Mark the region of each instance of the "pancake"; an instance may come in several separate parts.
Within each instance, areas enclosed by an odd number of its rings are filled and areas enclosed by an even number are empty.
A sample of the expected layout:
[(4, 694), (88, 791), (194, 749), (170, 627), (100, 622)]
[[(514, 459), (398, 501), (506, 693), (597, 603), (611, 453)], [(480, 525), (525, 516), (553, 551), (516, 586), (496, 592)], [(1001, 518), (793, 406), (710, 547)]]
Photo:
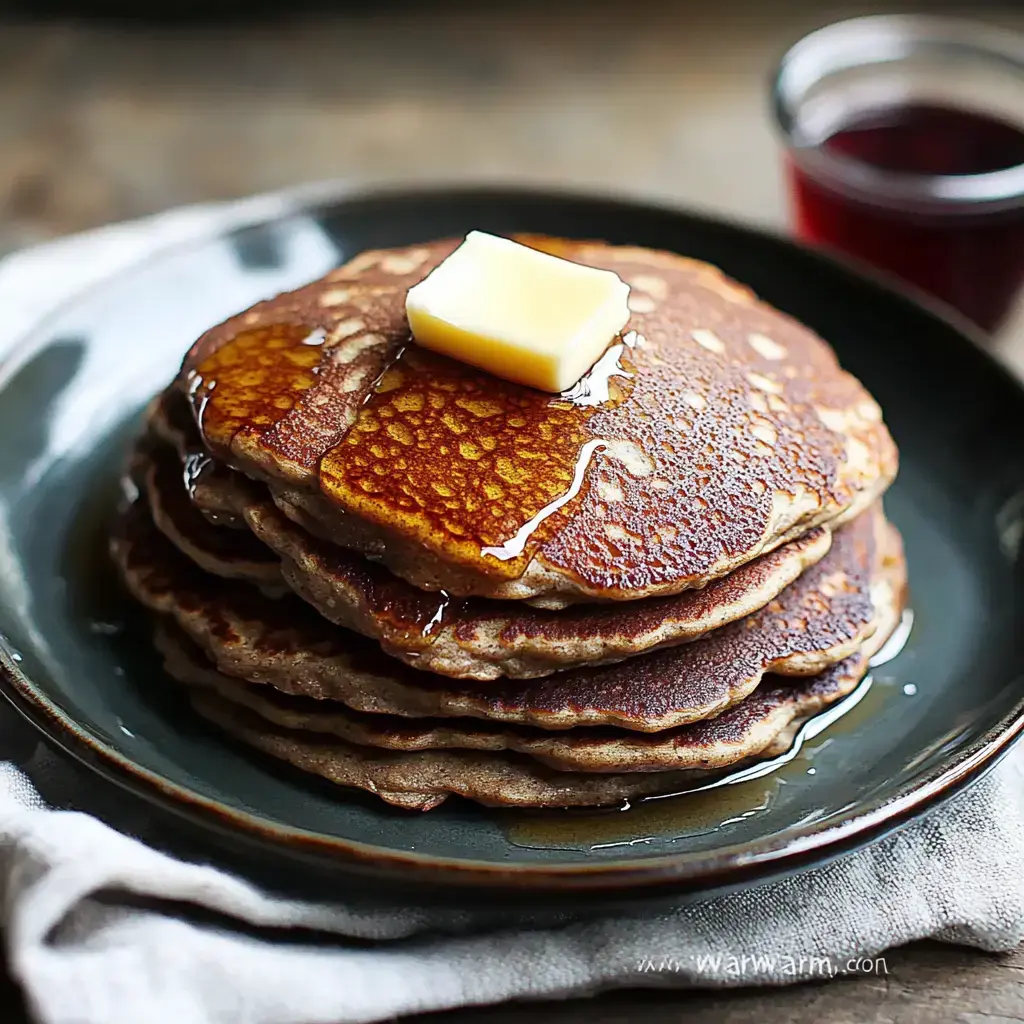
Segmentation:
[[(199, 512), (189, 497), (190, 471), (170, 449), (153, 448), (145, 438), (133, 455), (129, 472), (136, 484), (146, 494), (154, 525), (175, 544), (177, 548), (201, 568), (220, 577), (248, 581), (271, 593), (281, 593), (286, 589), (279, 558), (248, 531), (226, 530), (214, 525)], [(240, 499), (225, 494), (225, 501)]]
[(455, 719), (412, 720), (377, 714), (362, 714), (330, 702), (284, 696), (271, 687), (251, 685), (216, 672), (195, 646), (165, 630), (157, 639), (169, 673), (181, 681), (207, 688), (219, 698), (254, 712), (269, 725), (293, 732), (309, 732), (360, 746), (412, 752), (424, 750), (459, 749), (523, 754), (561, 771), (613, 773), (725, 768), (760, 754), (795, 718), (809, 715), (851, 691), (866, 673), (869, 658), (882, 646), (897, 624), (902, 610), (905, 579), (902, 561), (892, 561), (886, 571), (886, 605), (880, 609), (879, 627), (855, 654), (817, 676), (792, 681), (769, 676), (753, 694), (716, 718), (656, 733), (636, 733), (606, 726), (557, 732)]
[[(248, 553), (254, 537), (212, 525), (190, 503), (182, 485), (181, 462), (165, 445), (140, 454), (144, 484), (155, 524), (178, 548), (207, 570), (228, 578), (247, 578), (262, 585), (285, 581), (328, 620), (380, 641), (385, 652), (422, 670), (460, 678), (534, 678), (570, 667), (610, 662), (665, 646), (690, 641), (759, 609), (825, 555), (832, 542), (827, 528), (815, 528), (803, 537), (762, 556), (703, 588), (664, 598), (595, 607), (580, 606), (558, 612), (524, 607), (522, 602), (500, 602), (483, 599), (453, 599), (420, 591), (382, 567), (348, 551), (309, 536), (276, 509), (260, 486), (235, 475), (224, 486), (233, 493), (218, 503), (250, 526), (255, 536), (282, 559), (278, 573), (270, 573)], [(238, 557), (232, 557), (232, 544), (238, 544)]]
[(404, 309), (405, 293), (452, 250), (454, 241), (362, 254), (320, 281), (257, 305), (202, 335), (185, 358), (175, 387), (190, 401), (208, 453), (269, 484), (278, 507), (328, 538), (381, 560), (391, 571), (419, 587), (462, 596), (541, 600), (554, 607), (578, 600), (635, 600), (698, 588), (819, 525), (846, 522), (870, 506), (895, 476), (898, 456), (875, 402), (817, 336), (707, 265), (667, 253), (591, 243), (533, 239), (530, 243), (586, 264), (614, 271), (631, 284), (632, 317), (622, 338), (574, 390), (558, 397), (508, 382), (411, 344)]
[(186, 402), (174, 392), (165, 392), (151, 400), (146, 413), (146, 420), (150, 437), (140, 438), (139, 445), (153, 447), (162, 442), (176, 451), (182, 466), (182, 480), (191, 503), (211, 523), (218, 526), (233, 527), (244, 530), (245, 525), (233, 510), (245, 499), (234, 492), (235, 485), (245, 485), (245, 478), (217, 462), (203, 450), (198, 441), (195, 422)]
[(614, 805), (631, 798), (673, 792), (695, 783), (693, 772), (602, 774), (565, 773), (549, 769), (530, 759), (466, 751), (424, 751), (410, 754), (362, 747), (335, 739), (322, 739), (292, 731), (270, 729), (261, 717), (202, 689), (191, 693), (192, 706), (199, 714), (242, 743), (338, 785), (367, 790), (393, 806), (411, 810), (427, 811), (437, 807), (450, 795), (458, 795), (488, 806), (549, 807), (596, 807)]
[[(554, 770), (534, 758), (513, 753), (461, 749), (389, 750), (356, 744), (334, 736), (271, 724), (264, 716), (202, 685), (190, 693), (194, 709), (239, 741), (337, 784), (369, 790), (387, 802), (407, 809), (430, 810), (452, 793), (489, 806), (556, 807), (608, 805), (645, 795), (663, 794), (707, 783), (718, 773), (703, 767), (670, 771), (588, 772)], [(672, 750), (688, 763), (702, 763), (738, 767), (757, 757), (778, 756), (792, 743), (794, 723), (849, 694), (868, 671), (868, 655), (854, 655), (817, 677), (766, 687), (721, 717), (675, 732)], [(284, 712), (275, 716), (293, 722), (305, 714)], [(568, 746), (571, 740), (539, 740), (535, 742)], [(723, 761), (727, 749), (732, 762)]]
[(248, 507), (244, 517), (256, 536), (281, 557), (283, 576), (292, 589), (328, 620), (379, 640), (384, 651), (421, 669), (459, 678), (493, 679), (501, 676), (527, 680), (578, 666), (605, 664), (700, 638), (762, 608), (828, 552), (832, 541), (830, 530), (819, 527), (696, 591), (616, 605), (576, 606), (560, 611), (523, 607), (521, 602), (439, 597), (418, 590), (387, 571), (324, 541), (317, 541), (265, 503)]
[(639, 731), (654, 731), (686, 724), (718, 714), (748, 695), (766, 673), (811, 675), (853, 654), (877, 629), (880, 611), (884, 608), (887, 564), (900, 557), (898, 537), (877, 507), (837, 532), (830, 553), (762, 610), (692, 643), (643, 655), (613, 665), (568, 671), (535, 681), (458, 682), (412, 668), (382, 654), (376, 643), (327, 623), (298, 598), (267, 599), (252, 588), (205, 575), (179, 553), (154, 527), (143, 501), (128, 509), (111, 546), (126, 583), (139, 602), (174, 620), (225, 674), (271, 685), (286, 693), (339, 701), (359, 711), (415, 716), (473, 717), (559, 729), (583, 725), (611, 724)]

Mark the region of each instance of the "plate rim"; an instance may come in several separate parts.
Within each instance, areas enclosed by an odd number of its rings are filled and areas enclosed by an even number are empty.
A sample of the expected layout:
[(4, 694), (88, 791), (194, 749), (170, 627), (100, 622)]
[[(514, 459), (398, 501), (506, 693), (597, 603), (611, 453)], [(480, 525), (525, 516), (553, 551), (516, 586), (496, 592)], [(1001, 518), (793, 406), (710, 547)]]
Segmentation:
[(963, 752), (964, 756), (949, 765), (939, 766), (912, 787), (890, 799), (870, 802), (858, 813), (820, 830), (806, 825), (798, 835), (754, 843), (733, 844), (702, 853), (669, 852), (655, 856), (592, 863), (500, 865), (496, 862), (399, 851), (290, 826), (223, 804), (140, 765), (80, 725), (41, 692), (17, 666), (3, 642), (0, 646), (0, 695), (52, 745), (106, 780), (173, 814), (215, 831), (260, 844), (271, 843), (278, 852), (338, 870), (349, 868), (405, 882), (430, 882), (456, 888), (484, 888), (551, 893), (619, 893), (667, 889), (680, 893), (702, 893), (768, 878), (823, 862), (865, 846), (878, 837), (900, 829), (983, 777), (1010, 749), (1024, 729), (1024, 697), (1015, 705), (1007, 728), (992, 727)]
[[(448, 888), (486, 888), (503, 892), (591, 892), (634, 893), (646, 889), (701, 893), (755, 881), (831, 859), (904, 826), (982, 777), (1010, 748), (1024, 730), (1024, 693), (1001, 719), (950, 759), (884, 797), (856, 805), (845, 818), (824, 827), (802, 826), (771, 839), (726, 845), (711, 851), (674, 851), (652, 856), (583, 863), (503, 865), (497, 862), (402, 851), (295, 827), (209, 798), (136, 762), (61, 709), (21, 669), (6, 637), (0, 632), (0, 694), (48, 742), (101, 777), (174, 814), (200, 824), (207, 832), (226, 833), (261, 849), (311, 861), (334, 872), (361, 872), (400, 881), (431, 882)], [(996, 374), (1022, 394), (1024, 386), (982, 343), (982, 334), (942, 304), (895, 287), (889, 278), (850, 259), (812, 249), (769, 230), (669, 204), (630, 199), (610, 193), (530, 186), (458, 185), (355, 187), (348, 183), (319, 183), (282, 192), (285, 202), (271, 213), (258, 212), (157, 248), (119, 272), (72, 294), (17, 338), (0, 361), (0, 402), (13, 372), (48, 342), (47, 325), (84, 297), (120, 283), (125, 276), (178, 251), (255, 227), (359, 202), (400, 199), (406, 202), (514, 197), (544, 202), (592, 203), (712, 225), (760, 237), (838, 269), (943, 322)]]

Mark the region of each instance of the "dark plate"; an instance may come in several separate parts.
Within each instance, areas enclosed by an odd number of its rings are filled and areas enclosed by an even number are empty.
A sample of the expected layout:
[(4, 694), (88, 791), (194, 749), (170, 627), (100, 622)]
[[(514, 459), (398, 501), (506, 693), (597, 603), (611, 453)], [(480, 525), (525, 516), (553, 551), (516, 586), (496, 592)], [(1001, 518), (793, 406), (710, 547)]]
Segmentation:
[[(164, 253), (69, 304), (23, 344), (0, 378), (0, 630), (4, 636), (5, 694), (52, 740), (102, 773), (198, 827), (234, 863), (276, 865), (276, 877), (321, 885), (362, 873), (456, 899), (454, 887), (540, 891), (706, 891), (795, 868), (854, 846), (908, 819), (982, 773), (1022, 727), (1024, 644), (1019, 615), (1024, 585), (1019, 552), (1024, 521), (1024, 391), (958, 329), (875, 282), (775, 237), (677, 212), (605, 199), (510, 191), (456, 191), (347, 197)], [(169, 379), (187, 345), (204, 327), (261, 298), (315, 277), (361, 249), (460, 234), (474, 227), (498, 232), (535, 231), (665, 248), (711, 261), (819, 331), (879, 398), (901, 449), (903, 466), (887, 507), (906, 537), (915, 626), (900, 656), (878, 668), (860, 703), (777, 773), (712, 793), (658, 801), (628, 812), (527, 814), (484, 810), (455, 800), (428, 814), (403, 813), (365, 797), (329, 788), (242, 751), (197, 723), (163, 682), (140, 625), (117, 597), (104, 556), (103, 533), (119, 459), (142, 402)]]

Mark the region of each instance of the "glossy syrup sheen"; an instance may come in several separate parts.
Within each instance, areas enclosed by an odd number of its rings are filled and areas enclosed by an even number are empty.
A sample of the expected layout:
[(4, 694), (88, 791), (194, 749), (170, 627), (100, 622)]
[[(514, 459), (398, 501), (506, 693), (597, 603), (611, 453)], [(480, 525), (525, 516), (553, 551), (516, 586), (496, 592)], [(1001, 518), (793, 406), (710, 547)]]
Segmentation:
[[(399, 521), (409, 512), (428, 518), (447, 534), (504, 559), (516, 556), (498, 553), (525, 525), (536, 521), (536, 530), (544, 529), (537, 516), (570, 490), (592, 436), (587, 428), (594, 404), (523, 388), (410, 345), (383, 375), (339, 447), (326, 453), (320, 463), (321, 486), (327, 491), (343, 491), (346, 505), (359, 512), (363, 496), (385, 502)], [(617, 341), (618, 355), (605, 375), (617, 374), (603, 402), (620, 402), (632, 375), (620, 362), (626, 345)]]
[[(411, 343), (404, 307), (406, 291), (451, 248), (446, 242), (416, 248), (364, 253), (318, 282), (260, 305), (207, 332), (188, 354), (179, 385), (190, 392), (207, 449), (251, 475), (272, 479), (315, 499), (310, 512), (330, 534), (353, 539), (351, 546), (378, 554), (388, 567), (454, 593), (493, 596), (505, 580), (519, 579), (536, 556), (538, 572), (523, 587), (533, 592), (565, 584), (597, 597), (638, 597), (708, 582), (760, 547), (779, 519), (777, 500), (786, 493), (824, 519), (838, 513), (878, 476), (895, 470), (895, 451), (875, 405), (856, 381), (838, 371), (833, 353), (817, 337), (708, 266), (667, 253), (586, 243), (564, 243), (582, 263), (614, 271), (631, 284), (631, 320), (624, 338), (635, 337), (635, 348), (602, 359), (586, 384), (560, 396), (543, 394), (423, 351)], [(851, 450), (858, 453), (858, 470), (847, 473)]]
[[(528, 541), (534, 549), (543, 539), (550, 516), (580, 492), (587, 467), (600, 445), (587, 426), (597, 409), (613, 407), (629, 393), (635, 370), (631, 355), (635, 334), (615, 339), (592, 370), (563, 395), (552, 395), (514, 384), (410, 344), (395, 351), (355, 414), (351, 427), (325, 444), (317, 468), (321, 487), (353, 512), (385, 505), (393, 522), (415, 531), (417, 521), (426, 518), (432, 529), (495, 559), (510, 578), (521, 573)], [(244, 431), (264, 431), (281, 421), (316, 383), (325, 360), (329, 366), (333, 355), (324, 345), (325, 332), (293, 324), (282, 324), (239, 333), (201, 363), (191, 377), (189, 390), (196, 421), (204, 438), (233, 438)]]
[[(81, 298), (47, 328), (51, 339), (24, 375), (9, 378), (3, 426), (20, 444), (10, 446), (7, 471), (12, 570), (4, 575), (4, 634), (24, 655), (22, 666), (35, 691), (56, 703), (85, 735), (111, 736), (121, 757), (141, 766), (137, 784), (166, 807), (168, 787), (178, 787), (177, 808), (208, 836), (208, 855), (235, 871), (242, 869), (240, 849), (226, 835), (248, 829), (276, 880), (308, 886), (303, 895), (318, 900), (346, 885), (345, 843), (364, 843), (359, 885), (368, 887), (367, 858), (374, 858), (385, 876), (379, 888), (395, 896), (396, 856), (460, 858), (464, 885), (449, 887), (443, 899), (478, 904), (487, 899), (475, 863), (516, 870), (519, 901), (550, 904), (555, 897), (524, 892), (551, 862), (615, 867), (635, 852), (624, 848), (593, 857), (512, 847), (492, 825), (492, 817), (455, 805), (424, 815), (397, 814), (373, 800), (346, 799), (212, 739), (190, 716), (153, 714), (148, 703), (159, 675), (142, 627), (125, 640), (110, 636), (100, 598), (118, 590), (101, 586), (84, 561), (61, 572), (96, 597), (77, 615), (50, 577), (72, 543), (105, 565), (106, 510), (100, 527), (87, 533), (81, 504), (103, 471), (119, 464), (128, 435), (107, 436), (108, 419), (89, 410), (124, 407), (125, 395), (138, 393), (138, 367), (118, 356), (139, 293), (167, 299), (155, 313), (149, 387), (161, 387), (163, 368), (180, 354), (182, 295), (195, 300), (187, 319), (215, 321), (226, 293), (259, 296), (322, 273), (308, 246), (283, 243), (325, 234), (320, 210), (265, 229), (289, 261), (283, 269), (249, 268), (235, 257), (231, 240), (218, 238), (148, 263), (140, 279), (126, 275), (115, 290)], [(599, 225), (649, 244), (673, 244), (718, 261), (781, 306), (793, 308), (839, 346), (844, 359), (876, 385), (902, 442), (905, 467), (891, 507), (911, 543), (925, 629), (915, 666), (902, 667), (900, 681), (920, 684), (919, 698), (898, 703), (899, 715), (880, 716), (865, 730), (850, 772), (827, 772), (808, 803), (778, 800), (764, 815), (700, 841), (704, 853), (680, 842), (670, 851), (688, 858), (672, 868), (684, 880), (716, 860), (715, 877), (730, 881), (736, 865), (758, 859), (773, 841), (787, 851), (779, 867), (794, 866), (792, 829), (816, 807), (831, 812), (810, 827), (807, 846), (821, 840), (832, 853), (842, 849), (820, 823), (848, 824), (861, 810), (848, 804), (857, 792), (878, 793), (876, 825), (922, 806), (920, 783), (942, 769), (944, 786), (988, 729), (1010, 728), (1020, 690), (1006, 685), (1020, 670), (1011, 611), (1022, 576), (991, 540), (991, 488), (1019, 485), (1020, 426), (1024, 421), (1019, 390), (945, 326), (902, 300), (777, 239), (694, 218), (559, 197), (541, 207), (512, 195), (490, 200), (487, 213), (496, 223), (552, 221), (582, 235)], [(327, 222), (347, 253), (380, 241), (451, 234), (480, 224), (480, 197), (434, 196), (331, 208)], [(456, 871), (419, 862), (402, 896), (410, 901), (437, 893)], [(296, 828), (315, 834), (319, 847), (291, 845)], [(102, 359), (111, 372), (71, 374), (77, 358), (90, 368)], [(213, 826), (202, 811), (212, 798), (226, 807)], [(590, 890), (576, 900), (592, 913), (604, 897)], [(57, 743), (68, 726), (39, 716)], [(32, 621), (18, 619), (28, 588)], [(938, 743), (955, 721), (964, 735)], [(97, 634), (85, 633), (90, 611), (98, 614)], [(1000, 437), (1008, 443), (979, 447), (978, 439)], [(935, 398), (930, 404), (914, 400), (923, 387)], [(209, 267), (225, 278), (210, 287)], [(140, 776), (160, 779), (160, 794)], [(79, 415), (52, 416), (53, 406)]]
[(504, 834), (513, 845), (530, 849), (560, 849), (590, 852), (619, 847), (643, 848), (722, 831), (745, 820), (768, 812), (786, 787), (827, 784), (827, 773), (838, 769), (828, 750), (835, 737), (855, 735), (885, 714), (898, 714), (899, 701), (919, 695), (916, 685), (898, 685), (887, 670), (878, 671), (896, 660), (910, 641), (916, 615), (907, 608), (895, 632), (872, 660), (872, 671), (849, 696), (811, 718), (800, 727), (789, 750), (773, 758), (722, 774), (709, 783), (697, 784), (663, 796), (645, 797), (616, 809), (549, 812), (508, 812), (503, 819)]
[[(337, 598), (343, 607), (363, 606), (373, 619), (373, 627), (388, 643), (397, 643), (405, 650), (429, 647), (445, 628), (452, 625), (454, 638), (472, 643), (484, 629), (498, 628), (497, 642), (544, 641), (554, 644), (615, 636), (637, 640), (673, 622), (723, 620), (718, 617), (734, 603), (746, 601), (747, 595), (773, 585), (776, 575), (802, 571), (820, 560), (832, 544), (831, 535), (819, 528), (703, 587), (678, 595), (622, 605), (583, 605), (580, 610), (542, 611), (517, 602), (498, 602), (488, 599), (469, 600), (451, 596), (445, 590), (430, 592), (412, 586), (379, 564), (332, 543), (319, 541), (290, 521), (269, 499), (266, 490), (218, 464), (217, 491), (212, 478), (197, 489), (193, 498), (207, 518), (213, 507), (219, 520), (226, 509), (236, 521), (244, 518), (250, 530), (218, 532), (254, 534), (275, 553), (305, 569), (301, 576), (317, 580), (307, 599), (322, 608)], [(170, 392), (159, 406), (150, 427), (162, 440), (147, 453), (150, 459), (179, 465), (200, 445), (191, 416), (181, 396)], [(180, 492), (180, 479), (176, 485), (167, 473), (168, 487)], [(202, 537), (196, 534), (187, 539), (202, 548)], [(165, 424), (170, 420), (179, 426), (173, 431)]]
[(285, 323), (241, 332), (210, 355), (190, 377), (190, 394), (197, 423), (202, 434), (220, 437), (233, 435), (245, 427), (268, 427), (280, 420), (293, 408), (295, 398), (316, 383), (325, 333), (301, 325)]
[[(271, 546), (296, 530), (257, 487), (241, 475), (215, 462), (202, 448), (190, 410), (178, 393), (166, 392), (150, 419), (150, 437), (142, 443), (146, 454), (135, 456), (156, 467), (157, 503), (169, 512), (177, 511), (173, 522), (179, 536), (199, 549), (215, 548), (223, 561), (246, 560), (253, 535)], [(343, 573), (361, 591), (387, 639), (429, 645), (461, 603), (443, 591), (433, 593), (417, 590), (368, 560), (329, 543), (316, 548), (326, 570)], [(228, 530), (217, 528), (227, 519), (243, 529)], [(188, 502), (182, 502), (182, 477)]]

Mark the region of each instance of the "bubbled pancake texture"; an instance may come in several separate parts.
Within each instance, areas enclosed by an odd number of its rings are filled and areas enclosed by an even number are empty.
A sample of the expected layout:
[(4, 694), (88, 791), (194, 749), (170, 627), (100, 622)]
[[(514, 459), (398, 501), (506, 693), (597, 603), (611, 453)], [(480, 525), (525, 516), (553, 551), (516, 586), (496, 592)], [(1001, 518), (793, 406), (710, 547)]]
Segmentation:
[(528, 244), (617, 272), (631, 284), (632, 322), (586, 379), (564, 396), (542, 395), (407, 345), (404, 292), (452, 249), (452, 242), (362, 255), (322, 281), (261, 304), (205, 334), (187, 354), (180, 377), (151, 406), (147, 430), (133, 449), (111, 550), (128, 591), (153, 614), (154, 643), (198, 714), (238, 741), (342, 786), (366, 789), (399, 808), (429, 810), (454, 794), (489, 806), (597, 806), (689, 788), (735, 767), (784, 753), (804, 719), (853, 690), (899, 619), (907, 587), (901, 544), (878, 499), (896, 472), (896, 453), (876, 405), (821, 340), (706, 265), (663, 253), (530, 237)]
[(828, 555), (757, 613), (692, 642), (598, 668), (582, 668), (528, 681), (498, 680), (488, 682), (451, 680), (398, 663), (370, 641), (331, 625), (299, 598), (268, 598), (254, 588), (202, 573), (155, 528), (144, 503), (137, 503), (124, 519), (114, 550), (131, 592), (151, 610), (170, 617), (225, 671), (314, 698), (340, 700), (359, 710), (387, 710), (402, 714), (465, 714), (560, 728), (588, 724), (611, 723), (642, 731), (652, 731), (709, 717), (746, 696), (768, 672), (778, 675), (805, 675), (820, 671), (850, 655), (876, 631), (879, 614), (878, 588), (894, 542), (892, 529), (876, 509), (840, 530)]
[(167, 445), (145, 443), (135, 457), (135, 476), (146, 495), (156, 526), (185, 554), (209, 572), (229, 579), (245, 579), (264, 588), (288, 585), (329, 620), (379, 641), (386, 652), (423, 670), (476, 679), (532, 678), (573, 666), (614, 661), (655, 648), (690, 641), (759, 609), (829, 551), (831, 531), (821, 526), (703, 588), (668, 597), (599, 607), (580, 606), (560, 612), (531, 608), (520, 602), (454, 598), (418, 590), (380, 565), (308, 534), (280, 513), (261, 486), (227, 469), (205, 483), (207, 491), (217, 490), (216, 507), (230, 510), (234, 520), (250, 529), (230, 530), (213, 524), (197, 511), (183, 485), (182, 459)]
[(453, 793), (489, 805), (546, 807), (600, 805), (702, 784), (711, 771), (785, 753), (797, 723), (850, 693), (866, 673), (870, 656), (880, 647), (899, 619), (902, 570), (898, 558), (889, 562), (885, 608), (877, 631), (855, 654), (814, 677), (761, 687), (752, 697), (718, 717), (678, 729), (641, 736), (590, 729), (555, 733), (478, 727), (440, 718), (424, 726), (383, 715), (364, 715), (336, 708), (325, 711), (322, 702), (283, 697), (270, 687), (250, 687), (215, 670), (194, 645), (172, 627), (158, 627), (158, 642), (170, 675), (191, 686), (193, 706), (203, 715), (235, 736), (268, 753), (335, 782), (370, 790), (394, 805), (429, 810)]
[[(501, 380), (411, 344), (403, 309), (406, 291), (452, 250), (452, 242), (362, 255), (321, 281), (256, 306), (205, 334), (189, 351), (177, 384), (195, 408), (208, 449), (269, 483), (284, 510), (337, 541), (371, 553), (412, 583), (457, 594), (544, 599), (553, 604), (582, 598), (633, 599), (702, 585), (814, 526), (849, 517), (868, 507), (896, 472), (896, 452), (877, 405), (819, 338), (707, 265), (665, 253), (595, 244), (534, 241), (569, 258), (614, 271), (631, 284), (633, 313), (623, 342), (582, 394), (562, 399)], [(578, 480), (577, 496), (556, 508)]]

